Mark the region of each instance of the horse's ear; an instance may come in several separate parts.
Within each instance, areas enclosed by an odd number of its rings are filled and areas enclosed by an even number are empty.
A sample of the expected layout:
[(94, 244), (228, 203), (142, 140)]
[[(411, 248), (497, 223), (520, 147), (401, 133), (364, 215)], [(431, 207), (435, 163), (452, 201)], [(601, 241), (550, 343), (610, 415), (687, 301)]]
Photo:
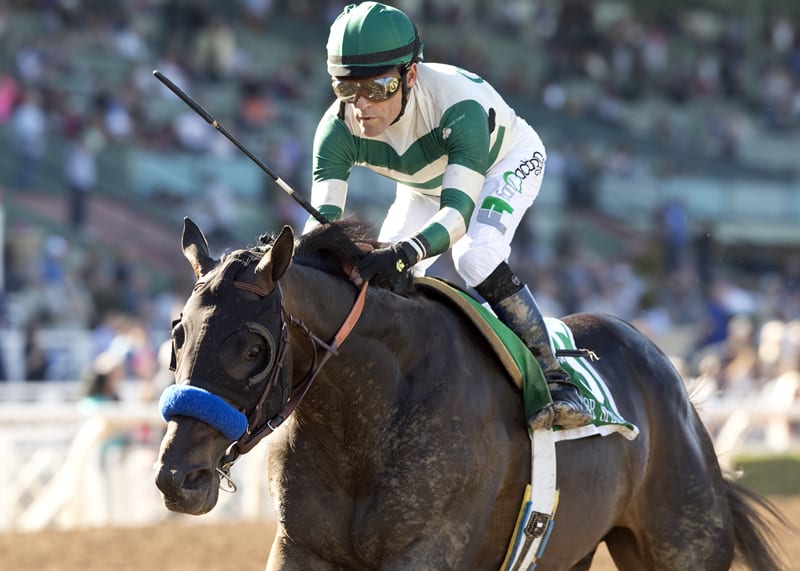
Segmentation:
[(257, 279), (260, 285), (266, 289), (271, 289), (275, 283), (281, 278), (288, 268), (291, 262), (294, 251), (294, 235), (290, 226), (285, 225), (278, 236), (274, 240), (271, 248), (262, 258), (259, 262), (255, 271)]
[(213, 268), (216, 264), (216, 260), (211, 257), (207, 241), (203, 233), (197, 225), (189, 218), (185, 216), (182, 237), (182, 250), (185, 257), (191, 265), (197, 278), (199, 278)]

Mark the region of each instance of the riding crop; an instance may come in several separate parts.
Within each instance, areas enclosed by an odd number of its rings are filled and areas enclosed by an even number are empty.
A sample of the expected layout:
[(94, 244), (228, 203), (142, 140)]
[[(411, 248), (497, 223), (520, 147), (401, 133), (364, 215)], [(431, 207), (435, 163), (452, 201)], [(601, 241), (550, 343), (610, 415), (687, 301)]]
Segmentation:
[(302, 197), (296, 194), (295, 190), (281, 178), (261, 160), (257, 157), (226, 129), (207, 111), (163, 74), (155, 69), (152, 74), (193, 110), (214, 128), (222, 134), (250, 159), (272, 178), (274, 182), (321, 224), (329, 222), (321, 213)]

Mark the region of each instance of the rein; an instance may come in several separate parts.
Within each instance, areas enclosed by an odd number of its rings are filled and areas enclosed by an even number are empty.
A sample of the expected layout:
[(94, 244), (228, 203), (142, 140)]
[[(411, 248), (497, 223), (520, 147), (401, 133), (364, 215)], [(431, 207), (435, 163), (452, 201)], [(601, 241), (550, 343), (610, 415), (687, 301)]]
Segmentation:
[[(229, 451), (222, 460), (218, 473), (233, 492), (236, 488), (230, 478), (230, 469), (239, 456), (248, 452), (264, 438), (276, 430), (292, 413), (304, 398), (322, 368), (332, 355), (338, 355), (338, 349), (353, 330), (361, 315), (364, 307), (368, 281), (365, 280), (353, 305), (330, 344), (326, 342), (312, 332), (303, 321), (286, 312), (281, 304), (281, 310), (286, 320), (282, 328), (281, 340), (274, 366), (269, 373), (269, 378), (264, 390), (256, 406), (248, 417), (248, 427), (244, 435), (230, 447)], [(314, 355), (311, 365), (297, 385), (293, 389), (292, 393), (276, 415), (269, 419), (264, 419), (263, 405), (269, 393), (275, 385), (283, 367), (286, 351), (289, 344), (286, 322), (297, 329), (311, 341)], [(254, 284), (234, 280), (234, 287), (265, 298), (270, 292)], [(324, 349), (324, 354), (319, 358), (318, 348)]]

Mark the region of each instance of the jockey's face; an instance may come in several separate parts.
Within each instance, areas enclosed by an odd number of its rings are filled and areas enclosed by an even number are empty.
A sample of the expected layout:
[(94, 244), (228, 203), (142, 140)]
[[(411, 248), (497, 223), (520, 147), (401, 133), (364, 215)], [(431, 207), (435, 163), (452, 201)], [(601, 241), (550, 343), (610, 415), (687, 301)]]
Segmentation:
[[(375, 101), (370, 99), (363, 93), (358, 93), (352, 102), (355, 118), (361, 128), (362, 136), (373, 137), (380, 135), (399, 116), (402, 106), (401, 88), (398, 88), (394, 95), (382, 101)], [(409, 88), (414, 85), (416, 78), (416, 67), (414, 63), (408, 71), (406, 77), (407, 84)], [(392, 77), (400, 78), (399, 71), (392, 71), (377, 78)]]

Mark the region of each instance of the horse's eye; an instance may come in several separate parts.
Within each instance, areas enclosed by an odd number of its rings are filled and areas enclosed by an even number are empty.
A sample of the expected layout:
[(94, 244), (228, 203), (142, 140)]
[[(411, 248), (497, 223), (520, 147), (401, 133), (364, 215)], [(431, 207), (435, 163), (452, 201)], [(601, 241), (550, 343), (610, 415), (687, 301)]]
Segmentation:
[(263, 347), (254, 345), (249, 347), (246, 353), (244, 358), (249, 361), (258, 361), (264, 350)]
[(270, 348), (260, 344), (249, 346), (244, 356), (244, 360), (250, 363), (256, 374), (248, 378), (247, 386), (252, 388), (260, 383), (264, 379), (270, 368), (269, 361), (271, 354)]
[(247, 362), (247, 368), (254, 373), (248, 380), (248, 387), (254, 387), (264, 380), (271, 370), (274, 364), (275, 352), (275, 348), (273, 336), (264, 325), (254, 322), (247, 322), (247, 329), (251, 336), (247, 338), (247, 343), (243, 356), (243, 361)]

